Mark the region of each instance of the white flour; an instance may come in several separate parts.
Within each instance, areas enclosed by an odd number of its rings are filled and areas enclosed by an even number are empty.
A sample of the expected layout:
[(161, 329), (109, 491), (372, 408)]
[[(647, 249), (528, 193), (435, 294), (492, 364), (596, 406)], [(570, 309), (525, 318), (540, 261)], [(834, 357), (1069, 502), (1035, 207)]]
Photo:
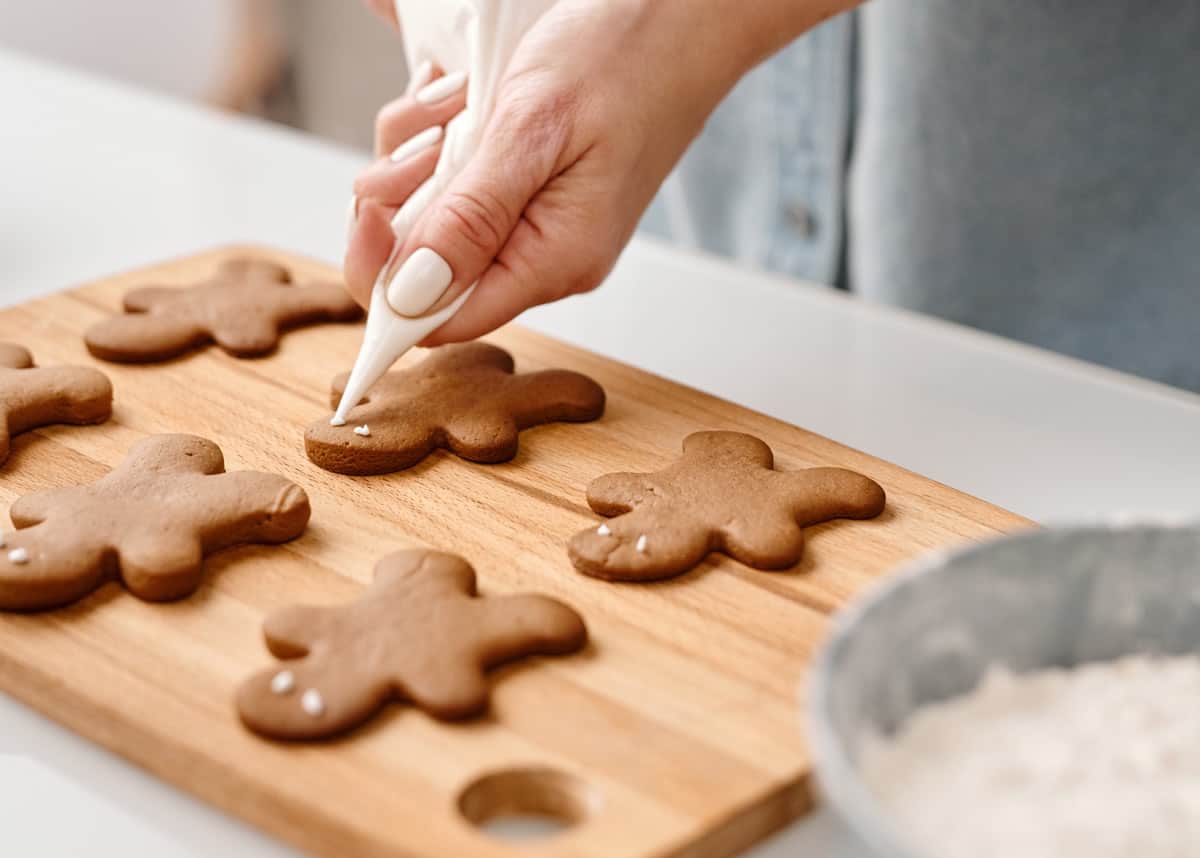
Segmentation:
[(1195, 858), (1200, 855), (1200, 659), (1132, 657), (1119, 661), (1017, 676), (995, 669), (971, 695), (920, 709), (892, 739), (867, 738), (860, 763), (866, 782), (922, 858)]

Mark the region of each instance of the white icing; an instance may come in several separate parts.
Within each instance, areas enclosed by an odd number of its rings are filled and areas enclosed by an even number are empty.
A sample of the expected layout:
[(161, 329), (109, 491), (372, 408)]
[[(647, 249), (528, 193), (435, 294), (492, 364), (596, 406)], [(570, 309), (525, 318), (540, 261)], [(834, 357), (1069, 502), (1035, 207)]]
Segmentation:
[(18, 565), (22, 565), (28, 563), (30, 558), (27, 550), (22, 547), (17, 547), (8, 552), (8, 558), (11, 563)]
[(370, 437), (371, 433), (370, 429), (368, 425), (365, 424), (354, 428), (354, 433), (359, 436), (364, 437)]
[(647, 536), (643, 534), (639, 536), (635, 546), (638, 553), (646, 553), (647, 549)]
[(300, 702), (301, 706), (305, 713), (314, 717), (318, 717), (325, 713), (325, 705), (320, 692), (315, 689), (308, 689), (302, 694)]
[(601, 536), (610, 536), (612, 532), (610, 528), (606, 524), (601, 524), (597, 529), (597, 534)]
[(272, 691), (277, 694), (286, 694), (293, 690), (295, 686), (295, 679), (294, 675), (291, 671), (285, 670), (275, 675), (272, 679), (270, 685)]
[(346, 425), (346, 419), (342, 416), (335, 414), (330, 420), (330, 425), (334, 427), (340, 427)]
[(1088, 858), (1165, 858), (1200, 855), (1200, 752), (1200, 721), (1194, 716), (1200, 696), (1200, 660), (1193, 655), (1164, 658), (1139, 655), (1113, 661), (1015, 675), (994, 666), (977, 688), (965, 695), (918, 708), (892, 736), (865, 735), (859, 759), (862, 777), (897, 827), (909, 836), (913, 854), (941, 858), (1062, 858), (1079, 855)]

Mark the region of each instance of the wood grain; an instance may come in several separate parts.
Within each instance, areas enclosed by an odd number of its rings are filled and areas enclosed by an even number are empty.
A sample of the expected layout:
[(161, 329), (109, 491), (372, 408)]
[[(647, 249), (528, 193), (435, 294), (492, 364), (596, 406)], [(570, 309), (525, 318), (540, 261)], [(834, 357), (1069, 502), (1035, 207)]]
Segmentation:
[[(319, 263), (263, 249), (228, 248), (101, 281), (0, 313), (0, 338), (29, 346), (40, 363), (100, 365), (116, 386), (114, 418), (103, 427), (51, 427), (19, 437), (0, 476), (0, 497), (7, 503), (34, 489), (93, 480), (118, 463), (131, 443), (153, 432), (191, 432), (219, 443), (229, 466), (281, 473), (307, 488), (313, 503), (313, 522), (304, 537), (282, 548), (240, 548), (209, 559), (204, 586), (192, 599), (169, 605), (146, 605), (111, 584), (69, 609), (36, 616), (0, 615), (0, 689), (184, 789), (319, 856), (502, 856), (513, 852), (470, 824), (528, 799), (533, 809), (559, 808), (579, 824), (552, 839), (523, 847), (522, 854), (569, 857), (732, 855), (801, 814), (809, 805), (809, 762), (799, 722), (798, 694), (807, 664), (833, 610), (884, 572), (921, 552), (1028, 526), (1022, 518), (814, 434), (513, 326), (488, 339), (514, 352), (519, 371), (561, 367), (588, 373), (607, 389), (610, 408), (599, 423), (540, 427), (523, 433), (514, 462), (481, 467), (440, 452), (407, 473), (354, 479), (321, 471), (303, 457), (303, 426), (326, 412), (330, 378), (351, 364), (361, 336), (360, 325), (331, 325), (291, 332), (273, 357), (241, 362), (211, 348), (158, 367), (105, 365), (87, 356), (80, 334), (116, 309), (125, 290), (146, 283), (185, 284), (205, 277), (223, 258), (253, 252), (286, 263), (302, 278), (336, 275)], [(488, 716), (448, 726), (400, 705), (348, 738), (320, 746), (275, 745), (243, 731), (232, 708), (237, 682), (271, 661), (259, 638), (262, 615), (285, 603), (346, 601), (361, 591), (378, 556), (409, 545), (459, 552), (475, 566), (484, 592), (539, 591), (565, 600), (585, 615), (593, 641), (582, 655), (513, 665), (498, 672)], [(769, 442), (782, 469), (835, 464), (865, 473), (885, 486), (890, 504), (878, 520), (813, 526), (805, 557), (795, 569), (767, 574), (716, 556), (686, 576), (658, 584), (612, 584), (580, 576), (570, 567), (564, 544), (574, 532), (597, 521), (584, 502), (584, 487), (595, 476), (613, 470), (655, 470), (675, 458), (684, 435), (703, 428), (744, 430)]]

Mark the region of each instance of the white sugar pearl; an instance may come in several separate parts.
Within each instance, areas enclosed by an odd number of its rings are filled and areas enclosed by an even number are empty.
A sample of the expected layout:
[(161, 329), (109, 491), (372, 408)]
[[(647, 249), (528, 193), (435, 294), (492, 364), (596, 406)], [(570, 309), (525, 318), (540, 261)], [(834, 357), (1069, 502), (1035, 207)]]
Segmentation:
[(325, 711), (325, 705), (321, 694), (315, 689), (309, 689), (304, 692), (301, 698), (301, 708), (309, 715), (315, 717), (321, 716)]
[(603, 524), (598, 527), (596, 533), (601, 536), (610, 536), (612, 532), (610, 528), (607, 525)]
[(636, 551), (639, 553), (646, 553), (648, 541), (646, 535), (640, 535), (636, 543)]
[(293, 690), (295, 686), (295, 679), (292, 672), (286, 670), (280, 672), (273, 677), (271, 681), (271, 690), (277, 694), (285, 694)]
[(363, 437), (370, 437), (371, 431), (368, 425), (365, 424), (357, 427), (353, 430), (356, 435)]
[(8, 552), (8, 558), (11, 563), (18, 565), (22, 565), (28, 563), (30, 558), (27, 550), (22, 547), (17, 547)]

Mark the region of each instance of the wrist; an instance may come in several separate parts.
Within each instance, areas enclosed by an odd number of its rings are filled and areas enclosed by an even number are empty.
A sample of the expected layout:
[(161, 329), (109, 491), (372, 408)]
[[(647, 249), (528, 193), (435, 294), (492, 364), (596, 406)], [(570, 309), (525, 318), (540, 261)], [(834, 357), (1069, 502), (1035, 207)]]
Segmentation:
[(668, 42), (679, 62), (685, 63), (699, 85), (715, 93), (714, 106), (748, 72), (800, 36), (829, 18), (857, 6), (863, 0), (635, 0), (641, 11), (659, 32), (676, 34)]

